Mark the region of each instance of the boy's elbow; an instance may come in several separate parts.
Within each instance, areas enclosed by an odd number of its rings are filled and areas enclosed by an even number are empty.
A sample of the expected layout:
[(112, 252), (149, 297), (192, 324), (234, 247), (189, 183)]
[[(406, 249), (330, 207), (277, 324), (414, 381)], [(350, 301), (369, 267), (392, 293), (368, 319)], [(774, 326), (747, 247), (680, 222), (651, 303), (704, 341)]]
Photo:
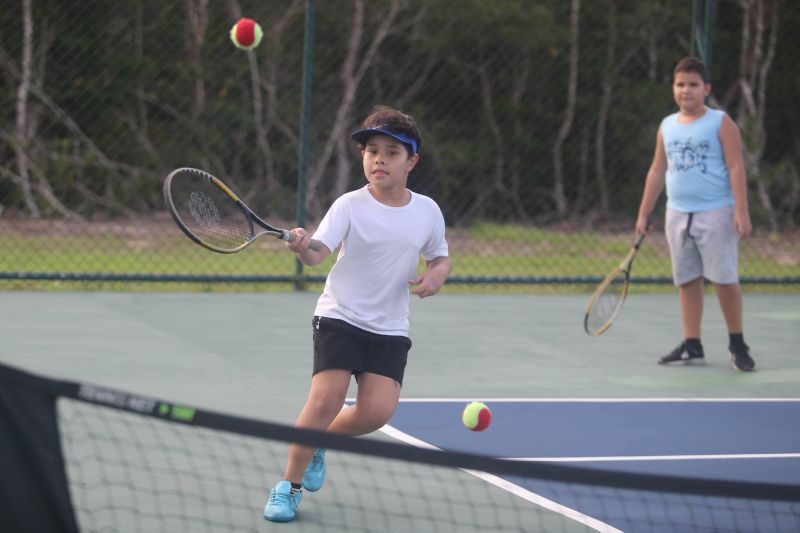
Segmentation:
[(746, 168), (743, 161), (739, 160), (741, 161), (736, 161), (728, 165), (728, 170), (729, 174), (734, 175), (741, 175), (743, 178), (746, 174)]
[(653, 164), (649, 169), (648, 173), (648, 177), (653, 180), (658, 181), (664, 181), (666, 174), (666, 167), (660, 164)]

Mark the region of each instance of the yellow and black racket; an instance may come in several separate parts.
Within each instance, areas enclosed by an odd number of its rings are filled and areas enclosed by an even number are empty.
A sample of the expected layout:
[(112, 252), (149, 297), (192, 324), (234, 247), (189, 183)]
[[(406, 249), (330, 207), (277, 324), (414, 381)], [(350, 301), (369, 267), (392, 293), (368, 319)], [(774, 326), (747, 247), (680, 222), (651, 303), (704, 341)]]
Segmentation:
[(585, 332), (593, 336), (598, 336), (605, 332), (612, 324), (618, 315), (625, 301), (628, 291), (630, 280), (630, 275), (634, 258), (646, 235), (642, 234), (638, 238), (622, 262), (611, 272), (605, 278), (594, 291), (586, 309), (584, 321)]
[[(228, 186), (219, 179), (204, 171), (191, 168), (180, 168), (171, 172), (164, 181), (163, 190), (166, 205), (179, 228), (193, 241), (210, 250), (221, 253), (234, 253), (243, 249), (256, 239), (265, 235), (272, 236), (287, 241), (295, 241), (296, 235), (287, 230), (274, 227), (255, 214)], [(311, 240), (309, 247), (317, 252), (323, 245), (320, 241)], [(256, 231), (256, 226), (260, 226), (260, 230)]]

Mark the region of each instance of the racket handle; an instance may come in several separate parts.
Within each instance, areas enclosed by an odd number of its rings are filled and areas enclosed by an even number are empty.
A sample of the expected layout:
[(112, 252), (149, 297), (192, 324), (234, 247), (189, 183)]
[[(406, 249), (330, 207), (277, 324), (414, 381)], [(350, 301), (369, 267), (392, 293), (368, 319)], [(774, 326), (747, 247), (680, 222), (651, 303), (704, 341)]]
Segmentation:
[[(320, 251), (324, 245), (321, 241), (314, 239), (310, 239), (308, 247), (314, 251)], [(289, 242), (293, 242), (296, 238), (295, 234), (287, 230), (283, 230), (282, 234), (281, 239)]]

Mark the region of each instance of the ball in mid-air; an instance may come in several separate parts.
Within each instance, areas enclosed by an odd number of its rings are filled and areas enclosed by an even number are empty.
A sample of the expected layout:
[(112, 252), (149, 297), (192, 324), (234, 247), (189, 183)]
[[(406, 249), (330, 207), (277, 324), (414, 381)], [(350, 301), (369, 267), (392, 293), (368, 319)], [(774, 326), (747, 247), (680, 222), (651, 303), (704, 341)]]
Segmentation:
[(263, 32), (261, 26), (252, 19), (246, 18), (241, 18), (232, 28), (230, 32), (230, 37), (235, 46), (241, 49), (247, 50), (251, 50), (258, 46), (263, 36)]
[(462, 415), (462, 419), (464, 426), (473, 431), (483, 431), (490, 425), (492, 418), (491, 410), (482, 402), (472, 401), (465, 408)]

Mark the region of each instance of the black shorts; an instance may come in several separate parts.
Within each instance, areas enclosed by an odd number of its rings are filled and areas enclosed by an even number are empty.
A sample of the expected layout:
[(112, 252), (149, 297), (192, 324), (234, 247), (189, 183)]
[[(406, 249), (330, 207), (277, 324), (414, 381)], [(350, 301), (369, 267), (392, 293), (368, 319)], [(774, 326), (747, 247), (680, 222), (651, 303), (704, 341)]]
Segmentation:
[(341, 320), (316, 316), (312, 320), (314, 352), (314, 363), (313, 374), (328, 369), (350, 369), (358, 380), (360, 373), (367, 372), (390, 377), (402, 385), (404, 371), (407, 361), (407, 354), (413, 344), (408, 337), (402, 336), (381, 335), (367, 331)]

